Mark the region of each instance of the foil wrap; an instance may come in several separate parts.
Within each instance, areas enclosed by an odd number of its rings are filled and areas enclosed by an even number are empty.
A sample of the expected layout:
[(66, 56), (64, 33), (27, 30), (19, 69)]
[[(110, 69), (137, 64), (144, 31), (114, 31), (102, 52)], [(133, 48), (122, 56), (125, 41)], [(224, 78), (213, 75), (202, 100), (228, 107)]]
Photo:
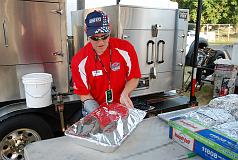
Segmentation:
[(187, 118), (191, 118), (195, 120), (208, 127), (210, 127), (214, 126), (228, 122), (236, 121), (235, 120), (235, 118), (227, 111), (223, 109), (218, 108), (202, 107), (194, 111), (189, 112), (184, 115)]
[(223, 133), (224, 133), (229, 136), (233, 138), (238, 140), (238, 121), (234, 121), (236, 122), (230, 122), (219, 125), (213, 127), (213, 129), (215, 129)]
[(231, 113), (235, 118), (237, 122), (238, 120), (238, 110), (236, 110)]
[(238, 95), (236, 94), (229, 94), (229, 95), (216, 98), (215, 98), (209, 102), (208, 107), (217, 108), (219, 108), (227, 110), (228, 112), (232, 114), (232, 113), (236, 112), (237, 109), (238, 111)]
[(125, 139), (136, 127), (143, 119), (147, 113), (144, 111), (133, 108), (129, 109), (122, 105), (117, 103), (109, 104), (103, 103), (100, 107), (77, 122), (70, 127), (65, 131), (65, 135), (70, 136), (75, 138), (79, 145), (80, 145), (97, 150), (105, 152), (112, 152), (120, 146)]
[(210, 129), (218, 130), (217, 131), (235, 139), (238, 139), (238, 95), (236, 94), (230, 94), (225, 96), (212, 99), (209, 103), (208, 105), (200, 107), (199, 108), (189, 112), (179, 115), (186, 118), (190, 118), (196, 121), (197, 121), (203, 125), (208, 127)]

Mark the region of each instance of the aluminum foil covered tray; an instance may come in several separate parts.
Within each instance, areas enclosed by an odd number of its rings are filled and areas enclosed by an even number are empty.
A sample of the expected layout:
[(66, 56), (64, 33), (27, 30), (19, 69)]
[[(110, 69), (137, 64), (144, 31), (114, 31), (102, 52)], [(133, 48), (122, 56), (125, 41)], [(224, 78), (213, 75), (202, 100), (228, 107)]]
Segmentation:
[(144, 118), (146, 114), (146, 112), (133, 108), (129, 109), (120, 104), (116, 103), (111, 104), (107, 105), (107, 103), (103, 104), (97, 109), (80, 120), (74, 124), (65, 131), (65, 135), (70, 136), (76, 138), (76, 143), (83, 146), (104, 152), (112, 152), (116, 150), (126, 138)]

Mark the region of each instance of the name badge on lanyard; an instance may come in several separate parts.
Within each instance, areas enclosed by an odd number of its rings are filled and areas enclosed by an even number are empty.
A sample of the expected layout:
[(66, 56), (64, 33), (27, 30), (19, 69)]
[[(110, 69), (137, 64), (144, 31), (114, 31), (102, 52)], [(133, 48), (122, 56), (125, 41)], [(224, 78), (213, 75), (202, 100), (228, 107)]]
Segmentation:
[(106, 99), (106, 103), (112, 103), (113, 99), (113, 94), (112, 89), (109, 89), (105, 91)]

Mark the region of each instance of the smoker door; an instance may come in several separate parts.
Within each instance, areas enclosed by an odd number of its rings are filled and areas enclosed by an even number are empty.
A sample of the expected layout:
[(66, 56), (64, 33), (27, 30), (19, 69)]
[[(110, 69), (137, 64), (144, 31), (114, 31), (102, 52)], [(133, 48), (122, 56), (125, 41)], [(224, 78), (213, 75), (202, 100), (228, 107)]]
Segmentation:
[[(132, 94), (132, 96), (146, 95), (147, 94), (162, 92), (164, 91), (173, 89), (172, 86), (172, 79), (173, 75), (172, 66), (172, 62), (173, 52), (169, 50), (174, 48), (170, 48), (164, 45), (165, 48), (164, 51), (167, 54), (164, 54), (164, 63), (158, 63), (157, 56), (157, 44), (159, 43), (159, 39), (151, 36), (151, 30), (135, 30), (125, 29), (124, 28), (122, 37), (132, 43), (137, 53), (141, 72), (142, 73), (142, 77), (140, 81), (140, 83), (138, 87)], [(161, 39), (162, 39), (166, 42), (168, 41), (166, 37), (161, 37)], [(165, 34), (168, 36), (173, 35), (172, 33), (168, 34)], [(160, 65), (162, 65), (161, 69)], [(168, 39), (170, 38), (169, 36)]]
[(173, 42), (174, 36), (174, 31), (169, 30), (169, 31), (165, 30), (161, 31), (160, 30), (157, 38), (152, 37), (151, 34), (151, 30), (134, 30), (124, 29), (123, 32), (123, 38), (131, 42), (135, 48), (136, 52), (137, 52), (141, 71), (142, 74), (150, 74), (151, 70), (152, 67), (156, 67), (156, 72), (164, 73), (162, 72), (171, 72), (174, 68), (174, 63), (176, 56), (173, 52), (174, 40)]
[(1, 5), (4, 9), (1, 9), (3, 13), (3, 20), (5, 32), (5, 39), (6, 44), (1, 44), (0, 49), (1, 57), (0, 61), (0, 65), (6, 65), (27, 64), (47, 62), (55, 62), (62, 61), (61, 32), (61, 19), (60, 12), (60, 7), (59, 3), (49, 3), (39, 2), (25, 1), (1, 0)]
[(151, 35), (151, 30), (128, 30), (124, 29), (123, 32), (123, 39), (127, 40), (130, 42), (131, 42), (135, 49), (137, 54), (141, 72), (143, 74), (141, 75), (146, 74), (146, 75), (150, 73), (150, 68), (154, 66), (153, 62), (152, 62), (154, 58), (154, 47), (155, 37), (154, 39)]

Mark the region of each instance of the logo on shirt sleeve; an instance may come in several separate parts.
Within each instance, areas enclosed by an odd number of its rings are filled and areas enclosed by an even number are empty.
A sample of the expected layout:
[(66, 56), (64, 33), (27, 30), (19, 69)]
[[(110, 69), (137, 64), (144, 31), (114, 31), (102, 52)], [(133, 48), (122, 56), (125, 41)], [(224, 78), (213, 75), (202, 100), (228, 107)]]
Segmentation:
[(94, 77), (103, 75), (103, 74), (102, 70), (94, 70), (96, 71), (92, 71), (92, 74)]
[(114, 71), (116, 71), (120, 69), (120, 63), (118, 62), (114, 62), (111, 66), (111, 70)]

